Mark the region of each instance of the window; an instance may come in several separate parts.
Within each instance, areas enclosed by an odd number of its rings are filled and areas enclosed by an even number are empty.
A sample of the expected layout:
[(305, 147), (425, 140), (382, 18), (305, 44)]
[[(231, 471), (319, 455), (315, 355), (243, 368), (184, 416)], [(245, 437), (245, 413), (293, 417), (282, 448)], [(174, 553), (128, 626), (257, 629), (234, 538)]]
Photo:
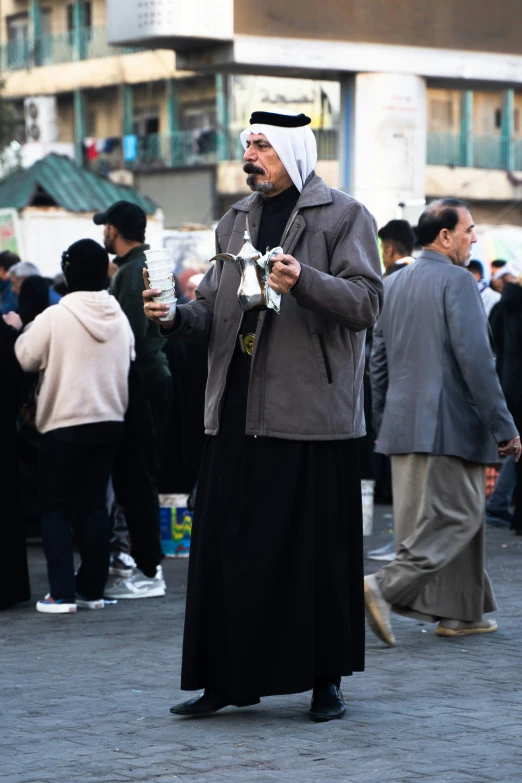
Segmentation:
[(52, 35), (52, 26), (51, 9), (43, 9), (41, 13), (41, 33), (42, 37)]
[[(83, 7), (83, 27), (92, 27), (92, 11), (91, 2), (84, 2)], [(70, 2), (67, 6), (67, 29), (70, 34), (74, 29), (74, 4)]]
[(29, 23), (28, 14), (21, 14), (7, 18), (7, 36), (8, 40), (7, 49), (7, 61), (9, 69), (19, 69), (28, 67), (30, 50), (29, 41)]
[[(520, 116), (519, 109), (515, 107), (513, 114), (513, 128), (514, 132), (518, 134), (520, 130)], [(502, 129), (502, 110), (498, 108), (495, 112), (495, 127), (501, 129)]]
[(27, 14), (21, 14), (14, 17), (7, 17), (7, 25), (8, 41), (20, 41), (29, 37), (29, 20)]
[[(7, 18), (7, 27), (8, 41), (19, 41), (29, 38), (29, 21), (28, 14), (25, 13)], [(51, 9), (44, 9), (41, 14), (41, 36), (49, 36), (52, 32), (51, 13)]]
[(40, 24), (41, 34), (41, 38), (37, 43), (35, 51), (38, 65), (52, 64), (54, 61), (54, 42), (52, 38), (52, 30), (51, 9), (44, 9), (41, 14), (41, 20)]
[(215, 101), (211, 103), (200, 102), (196, 105), (186, 105), (182, 107), (182, 116), (181, 121), (183, 130), (199, 130), (207, 128), (215, 128), (216, 124), (216, 112)]
[(20, 14), (7, 18), (7, 31), (8, 41), (7, 56), (9, 69), (27, 68), (30, 64), (42, 65), (52, 61), (52, 47), (46, 39), (51, 33), (51, 9), (44, 9), (41, 15), (41, 36), (33, 47), (29, 37), (29, 21), (28, 14)]
[(133, 124), (133, 133), (139, 136), (145, 136), (159, 133), (159, 110), (157, 106), (150, 106), (146, 107), (138, 108), (134, 109)]

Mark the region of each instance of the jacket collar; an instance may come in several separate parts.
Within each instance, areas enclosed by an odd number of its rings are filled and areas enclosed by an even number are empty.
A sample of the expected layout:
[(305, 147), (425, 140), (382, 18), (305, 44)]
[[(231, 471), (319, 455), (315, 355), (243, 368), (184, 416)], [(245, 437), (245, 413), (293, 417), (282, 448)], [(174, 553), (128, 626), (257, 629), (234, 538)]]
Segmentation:
[(124, 264), (142, 255), (144, 251), (149, 250), (150, 246), (148, 244), (145, 244), (134, 247), (124, 255), (120, 257), (118, 256), (114, 258), (114, 263), (119, 267)]
[(422, 260), (437, 261), (451, 264), (453, 263), (449, 257), (436, 251), (431, 250), (423, 249), (420, 255), (417, 260)]
[[(296, 207), (297, 211), (305, 208), (319, 206), (331, 203), (333, 200), (331, 188), (327, 185), (321, 177), (312, 172), (306, 181), (302, 192), (297, 202)], [(244, 212), (250, 212), (262, 205), (264, 198), (261, 194), (256, 192), (242, 199), (232, 206), (233, 209)]]

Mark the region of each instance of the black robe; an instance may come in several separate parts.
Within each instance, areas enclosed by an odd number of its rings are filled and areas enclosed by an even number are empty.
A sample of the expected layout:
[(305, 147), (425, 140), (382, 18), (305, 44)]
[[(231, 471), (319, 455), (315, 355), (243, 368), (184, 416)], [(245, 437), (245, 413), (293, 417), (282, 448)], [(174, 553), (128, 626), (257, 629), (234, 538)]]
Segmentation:
[(3, 487), (0, 518), (0, 609), (5, 609), (30, 598), (30, 594), (25, 539), (21, 510), (21, 495), (17, 456), (17, 438), (16, 423), (22, 379), (22, 374), (14, 352), (14, 344), (18, 334), (0, 318), (0, 472)]
[[(233, 704), (268, 695), (302, 692), (312, 689), (316, 677), (337, 677), (364, 669), (364, 624), (361, 491), (357, 440), (333, 441), (294, 441), (244, 435), (251, 357), (237, 349), (230, 365), (219, 436), (208, 437), (200, 471), (191, 545), (181, 687), (186, 690), (215, 687), (226, 689)], [(294, 187), (265, 201), (257, 245), (260, 251), (279, 245), (287, 221), (300, 193)], [(250, 311), (243, 319), (241, 334), (255, 333), (258, 314)], [(279, 316), (269, 311), (268, 320)]]
[[(159, 492), (163, 494), (183, 493), (190, 494), (193, 490), (198, 474), (206, 438), (204, 431), (204, 413), (205, 389), (208, 371), (208, 362), (206, 346), (195, 343), (167, 340), (163, 350), (167, 356), (172, 377), (173, 398), (171, 407), (172, 411), (163, 445), (159, 482)], [(171, 447), (176, 443), (176, 449)]]

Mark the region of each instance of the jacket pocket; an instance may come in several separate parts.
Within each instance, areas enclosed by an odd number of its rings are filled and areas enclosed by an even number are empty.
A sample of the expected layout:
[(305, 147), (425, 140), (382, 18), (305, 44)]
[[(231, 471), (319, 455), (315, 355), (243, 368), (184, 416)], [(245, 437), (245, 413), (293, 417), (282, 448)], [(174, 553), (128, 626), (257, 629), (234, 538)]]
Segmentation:
[(332, 384), (332, 372), (330, 362), (326, 348), (323, 334), (319, 332), (318, 337), (324, 364), (328, 380), (328, 384)]

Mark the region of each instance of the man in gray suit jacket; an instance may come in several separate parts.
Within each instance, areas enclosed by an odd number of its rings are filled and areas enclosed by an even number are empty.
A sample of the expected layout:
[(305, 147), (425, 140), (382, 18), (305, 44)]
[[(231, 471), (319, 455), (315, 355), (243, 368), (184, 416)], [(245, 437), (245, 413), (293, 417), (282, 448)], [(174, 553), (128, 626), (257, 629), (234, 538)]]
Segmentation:
[(496, 610), (494, 595), (484, 567), (485, 465), (498, 460), (498, 454), (521, 456), (520, 439), (501, 390), (490, 345), (486, 315), (474, 279), (464, 268), (469, 262), (471, 247), (476, 240), (472, 218), (464, 203), (452, 198), (430, 203), (419, 220), (418, 233), (423, 252), (416, 262), (385, 280), (385, 301), (382, 315), (374, 331), (371, 372), (377, 452), (391, 455), (397, 554), (395, 560), (364, 580), (368, 623), (377, 636), (391, 647), (395, 644), (390, 621), (390, 611), (438, 623), (436, 633), (443, 637), (496, 631), (496, 622), (484, 618), (484, 613)]

